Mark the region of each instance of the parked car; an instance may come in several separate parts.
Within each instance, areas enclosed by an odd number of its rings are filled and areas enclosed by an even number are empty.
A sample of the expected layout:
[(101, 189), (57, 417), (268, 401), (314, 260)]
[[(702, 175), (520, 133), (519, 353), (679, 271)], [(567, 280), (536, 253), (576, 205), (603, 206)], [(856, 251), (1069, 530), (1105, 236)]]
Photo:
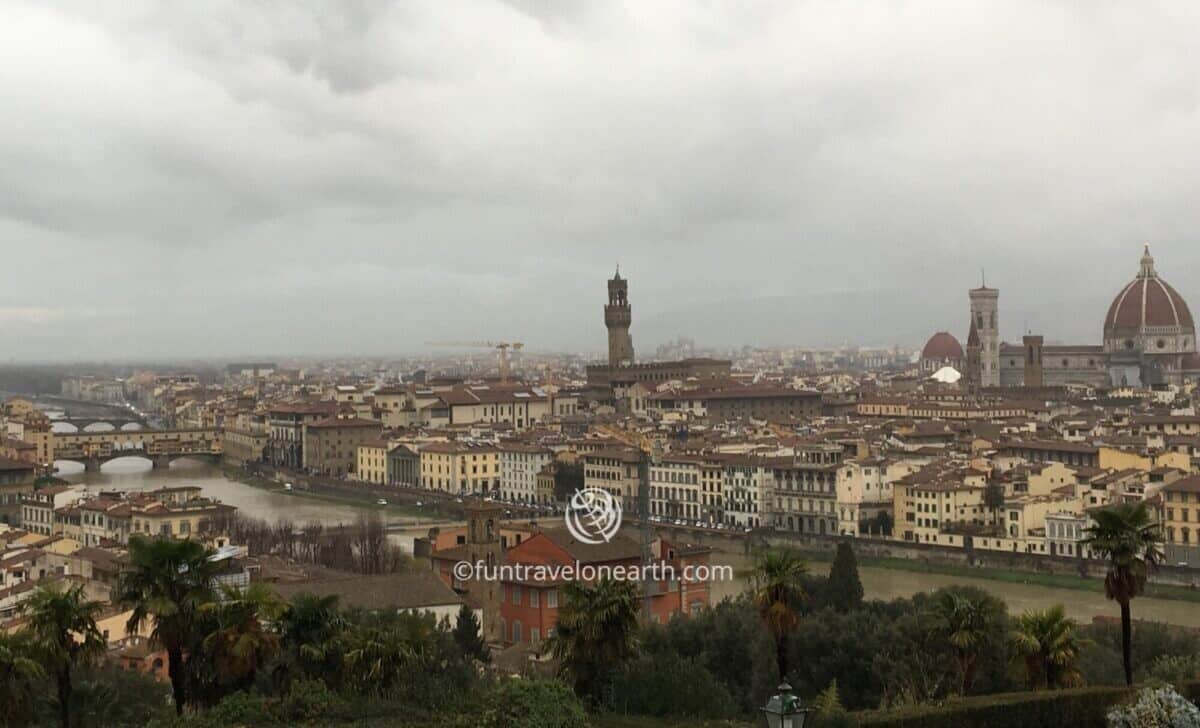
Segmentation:
[(292, 491), (293, 489), (293, 484), (291, 483), (284, 483), (283, 487), (285, 491)]
[(376, 505), (381, 506), (387, 506), (389, 502), (385, 499), (381, 498), (376, 501)]

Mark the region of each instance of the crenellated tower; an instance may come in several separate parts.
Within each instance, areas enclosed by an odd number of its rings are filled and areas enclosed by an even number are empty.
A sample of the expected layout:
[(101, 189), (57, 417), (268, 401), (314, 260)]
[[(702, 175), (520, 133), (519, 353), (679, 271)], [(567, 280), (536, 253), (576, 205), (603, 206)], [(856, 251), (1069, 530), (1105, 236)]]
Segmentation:
[(614, 277), (608, 281), (608, 302), (604, 307), (605, 324), (608, 330), (609, 367), (614, 369), (620, 366), (632, 364), (634, 360), (634, 353), (631, 335), (629, 331), (631, 324), (631, 307), (628, 300), (628, 282), (620, 276), (618, 267)]

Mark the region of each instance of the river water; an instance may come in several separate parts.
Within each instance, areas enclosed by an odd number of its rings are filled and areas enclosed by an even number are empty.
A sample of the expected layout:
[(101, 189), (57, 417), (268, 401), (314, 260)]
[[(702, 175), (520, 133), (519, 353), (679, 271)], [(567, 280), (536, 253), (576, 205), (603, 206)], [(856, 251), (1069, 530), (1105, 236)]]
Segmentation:
[[(71, 482), (81, 483), (94, 491), (103, 489), (142, 490), (170, 486), (195, 485), (202, 488), (204, 494), (236, 507), (244, 514), (273, 522), (284, 518), (300, 526), (314, 520), (329, 525), (354, 523), (363, 509), (377, 510), (370, 507), (331, 502), (254, 487), (226, 478), (220, 468), (205, 463), (183, 459), (173, 462), (169, 469), (152, 470), (149, 461), (139, 458), (124, 458), (103, 464), (101, 472), (85, 473), (81, 464), (59, 461), (59, 476)], [(1089, 623), (1094, 616), (1120, 617), (1116, 604), (1105, 599), (1101, 593), (975, 578), (920, 573), (861, 566), (859, 572), (867, 598), (888, 600), (955, 584), (965, 584), (979, 587), (1003, 599), (1012, 614), (1062, 604), (1070, 617)], [(1180, 601), (1140, 598), (1133, 603), (1135, 618), (1200, 628), (1200, 604)], [(744, 588), (743, 581), (713, 582), (714, 600), (739, 594)], [(413, 537), (427, 532), (430, 522), (424, 519), (421, 524), (393, 537), (411, 552)], [(716, 553), (712, 563), (730, 565), (739, 570), (748, 566), (748, 560), (742, 554)], [(412, 518), (383, 510), (384, 517), (390, 524), (412, 523)], [(815, 573), (823, 573), (829, 565), (814, 562), (811, 567)]]
[(104, 463), (100, 472), (85, 473), (83, 465), (69, 461), (57, 461), (58, 476), (72, 483), (83, 483), (89, 491), (110, 490), (135, 491), (188, 485), (201, 486), (203, 495), (237, 507), (244, 515), (265, 519), (271, 523), (286, 518), (298, 526), (315, 521), (330, 525), (355, 523), (361, 510), (353, 506), (310, 498), (298, 497), (254, 487), (227, 479), (220, 468), (206, 463), (185, 459), (174, 460), (169, 469), (152, 469), (148, 460), (134, 456)]

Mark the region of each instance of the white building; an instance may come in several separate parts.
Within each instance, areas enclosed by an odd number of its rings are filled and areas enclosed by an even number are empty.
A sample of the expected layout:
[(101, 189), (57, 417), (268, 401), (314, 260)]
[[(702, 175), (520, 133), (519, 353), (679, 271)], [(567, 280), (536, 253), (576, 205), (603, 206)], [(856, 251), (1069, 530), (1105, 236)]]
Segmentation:
[(523, 443), (502, 443), (499, 447), (500, 495), (501, 499), (525, 503), (537, 503), (537, 475), (543, 468), (554, 460), (554, 454), (549, 448)]
[(724, 499), (724, 517), (726, 524), (742, 528), (754, 528), (770, 525), (770, 497), (774, 484), (773, 471), (767, 462), (750, 456), (727, 459), (723, 472), (722, 492)]
[(664, 457), (661, 463), (650, 467), (650, 514), (671, 520), (682, 519), (690, 521), (704, 520), (704, 506), (701, 496), (701, 473), (702, 459), (694, 456), (678, 455), (669, 455)]

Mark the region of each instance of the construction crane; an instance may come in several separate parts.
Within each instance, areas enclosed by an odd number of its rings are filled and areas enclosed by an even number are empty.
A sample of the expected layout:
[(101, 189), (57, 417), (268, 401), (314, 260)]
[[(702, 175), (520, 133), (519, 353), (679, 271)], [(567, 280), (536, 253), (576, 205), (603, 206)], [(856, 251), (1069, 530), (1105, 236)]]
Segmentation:
[(510, 348), (517, 354), (525, 345), (521, 342), (503, 342), (481, 341), (479, 342), (425, 342), (429, 346), (473, 348), (489, 348), (498, 350), (499, 368), (501, 383), (505, 384), (509, 383), (511, 372), (509, 353)]

